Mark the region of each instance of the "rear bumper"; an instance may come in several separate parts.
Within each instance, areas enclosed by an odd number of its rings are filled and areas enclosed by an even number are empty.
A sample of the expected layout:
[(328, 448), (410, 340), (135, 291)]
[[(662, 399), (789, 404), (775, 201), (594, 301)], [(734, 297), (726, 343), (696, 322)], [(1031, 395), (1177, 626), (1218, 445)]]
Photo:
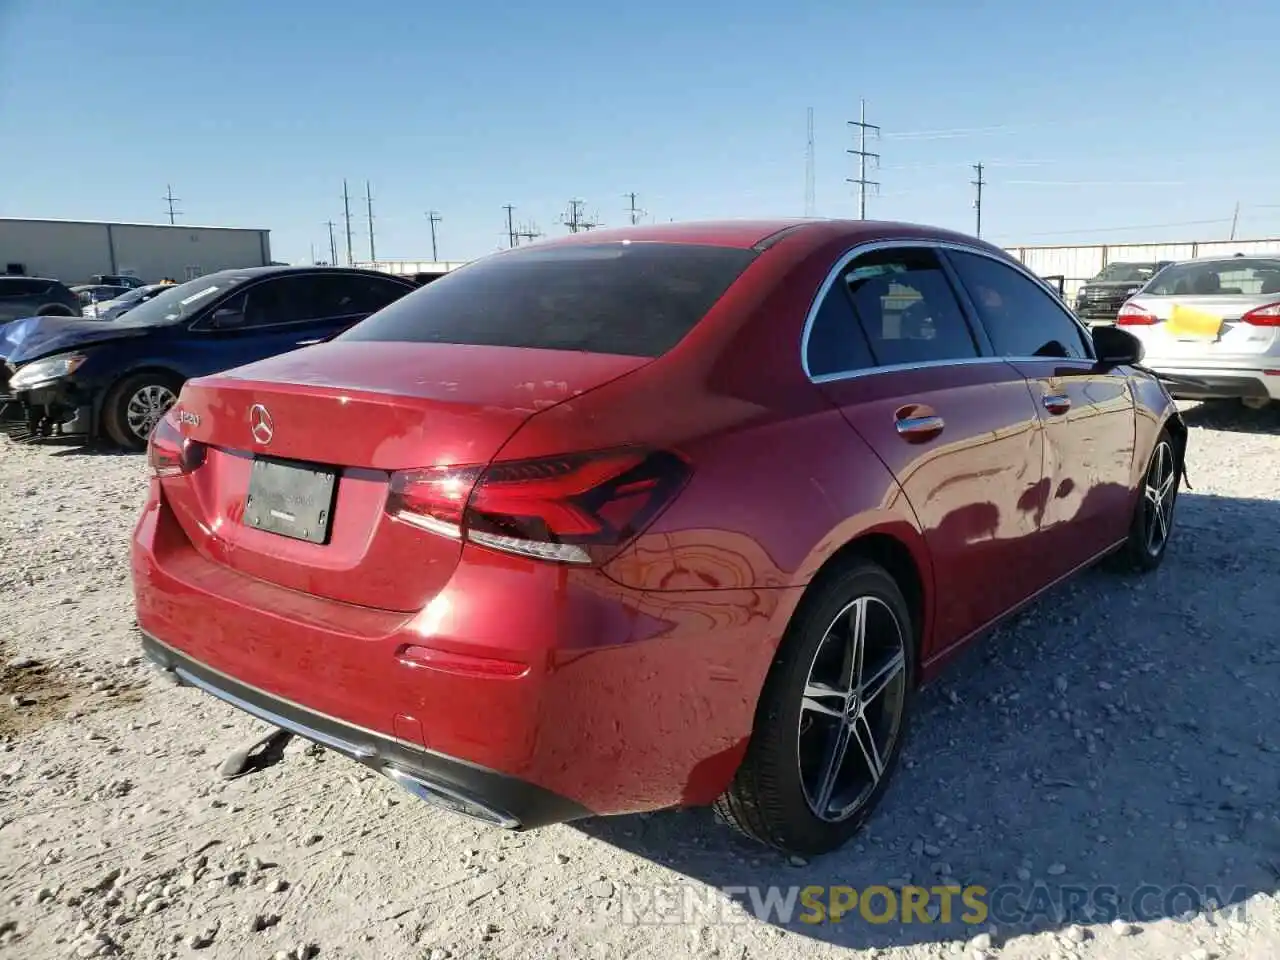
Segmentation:
[[(360, 761), (449, 786), (527, 825), (590, 814), (615, 814), (710, 803), (728, 786), (741, 760), (754, 723), (756, 701), (779, 638), (801, 592), (798, 588), (647, 593), (622, 587), (595, 570), (576, 570), (467, 547), (449, 582), (421, 612), (402, 613), (357, 606), (302, 593), (236, 571), (196, 549), (169, 506), (160, 483), (155, 480), (135, 531), (131, 556), (137, 620), (154, 659), (208, 681), (207, 691), (253, 713), (255, 704), (277, 716), (347, 744), (369, 744), (373, 754), (341, 750)], [(405, 648), (432, 653), (425, 660)]]
[(576, 803), (518, 779), (440, 754), (323, 714), (248, 685), (199, 662), (144, 632), (143, 649), (148, 658), (181, 685), (195, 687), (249, 714), (348, 757), (389, 778), (418, 798), (508, 830), (530, 828), (587, 817), (590, 812)]
[(1157, 373), (1197, 381), (1193, 383), (1166, 381), (1167, 388), (1173, 398), (1191, 400), (1218, 399), (1239, 399), (1280, 400), (1280, 361), (1274, 369), (1255, 369), (1188, 365), (1184, 362), (1149, 360), (1144, 361), (1146, 366)]

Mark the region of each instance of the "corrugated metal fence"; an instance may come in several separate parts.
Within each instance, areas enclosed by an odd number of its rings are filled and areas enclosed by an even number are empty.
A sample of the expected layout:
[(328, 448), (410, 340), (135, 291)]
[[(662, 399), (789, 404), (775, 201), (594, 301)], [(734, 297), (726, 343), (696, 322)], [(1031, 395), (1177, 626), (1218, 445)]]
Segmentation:
[(1005, 248), (1008, 252), (1039, 276), (1065, 276), (1065, 293), (1069, 301), (1073, 301), (1080, 286), (1101, 271), (1103, 267), (1112, 262), (1150, 262), (1228, 256), (1238, 253), (1249, 255), (1280, 255), (1280, 238), (1272, 239), (1222, 241), (1195, 241), (1176, 243), (1087, 245), (1081, 246), (1021, 246)]

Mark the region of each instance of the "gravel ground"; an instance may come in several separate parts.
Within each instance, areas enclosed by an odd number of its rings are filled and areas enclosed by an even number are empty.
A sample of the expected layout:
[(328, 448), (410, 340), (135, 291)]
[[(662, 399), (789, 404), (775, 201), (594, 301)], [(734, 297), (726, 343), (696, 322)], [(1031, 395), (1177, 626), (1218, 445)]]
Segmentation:
[[(1090, 571), (976, 646), (920, 700), (905, 763), (883, 806), (855, 846), (810, 864), (787, 860), (737, 840), (702, 810), (603, 820), (518, 835), (496, 832), (430, 809), (340, 757), (292, 744), (284, 764), (228, 783), (215, 776), (221, 759), (265, 728), (206, 696), (160, 683), (138, 657), (126, 563), (129, 532), (142, 496), (145, 467), (140, 457), (90, 454), (70, 448), (0, 448), (0, 904), (0, 954), (27, 959), (104, 955), (144, 958), (745, 957), (1268, 958), (1280, 957), (1280, 730), (1280, 552), (1280, 416), (1189, 406), (1191, 491), (1179, 499), (1176, 538), (1160, 573), (1136, 580)], [(1005, 910), (971, 926), (943, 914), (933, 922), (871, 924), (853, 914), (832, 925), (747, 915), (769, 887), (902, 884), (1012, 885)], [(1081, 907), (1072, 890), (1113, 886), (1126, 923)], [(1150, 892), (1136, 914), (1129, 901), (1145, 884)], [(684, 912), (673, 908), (680, 888), (690, 891)]]

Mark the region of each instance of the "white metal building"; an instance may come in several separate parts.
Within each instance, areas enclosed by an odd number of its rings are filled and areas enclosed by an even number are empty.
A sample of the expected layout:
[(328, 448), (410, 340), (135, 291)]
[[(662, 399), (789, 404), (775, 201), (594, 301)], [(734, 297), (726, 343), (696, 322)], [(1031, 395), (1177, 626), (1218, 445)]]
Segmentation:
[(56, 278), (70, 285), (87, 282), (94, 274), (124, 274), (152, 282), (168, 277), (181, 281), (224, 269), (270, 265), (269, 230), (203, 226), (0, 218), (0, 272)]
[(362, 261), (354, 263), (356, 268), (375, 270), (399, 276), (411, 276), (417, 274), (425, 274), (442, 275), (463, 266), (467, 261), (433, 261), (403, 260), (386, 260)]
[(1059, 246), (1016, 246), (1005, 249), (1040, 277), (1065, 276), (1065, 295), (1073, 301), (1080, 285), (1100, 272), (1103, 267), (1112, 262), (1142, 262), (1175, 261), (1200, 258), (1230, 256), (1234, 254), (1280, 256), (1280, 239), (1191, 241), (1174, 243), (1137, 243)]

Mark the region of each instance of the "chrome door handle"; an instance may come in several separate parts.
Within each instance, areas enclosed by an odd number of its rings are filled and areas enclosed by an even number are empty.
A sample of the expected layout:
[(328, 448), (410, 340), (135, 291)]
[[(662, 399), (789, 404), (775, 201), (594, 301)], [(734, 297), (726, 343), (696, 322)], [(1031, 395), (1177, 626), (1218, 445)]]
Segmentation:
[(928, 416), (901, 418), (895, 422), (896, 429), (899, 435), (907, 437), (920, 437), (938, 433), (944, 428), (945, 424), (941, 417), (934, 415)]
[(1043, 397), (1043, 406), (1050, 412), (1056, 414), (1064, 413), (1071, 408), (1071, 401), (1069, 397), (1065, 395), (1047, 395)]

